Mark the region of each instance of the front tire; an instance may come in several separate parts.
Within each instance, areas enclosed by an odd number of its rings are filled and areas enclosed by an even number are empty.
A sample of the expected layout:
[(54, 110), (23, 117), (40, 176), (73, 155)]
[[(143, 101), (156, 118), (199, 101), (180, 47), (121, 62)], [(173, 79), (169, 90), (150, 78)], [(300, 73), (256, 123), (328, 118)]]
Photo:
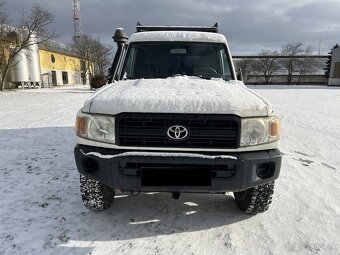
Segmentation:
[(82, 174), (80, 174), (80, 189), (83, 202), (86, 208), (96, 211), (101, 211), (105, 210), (109, 208), (114, 198), (115, 194), (115, 190), (100, 182), (90, 178)]
[(236, 192), (234, 192), (234, 197), (237, 204), (241, 211), (245, 212), (245, 213), (254, 215), (267, 211), (272, 201), (272, 196), (274, 192), (274, 182), (270, 182), (270, 183), (263, 184), (256, 187), (251, 188), (244, 191)]

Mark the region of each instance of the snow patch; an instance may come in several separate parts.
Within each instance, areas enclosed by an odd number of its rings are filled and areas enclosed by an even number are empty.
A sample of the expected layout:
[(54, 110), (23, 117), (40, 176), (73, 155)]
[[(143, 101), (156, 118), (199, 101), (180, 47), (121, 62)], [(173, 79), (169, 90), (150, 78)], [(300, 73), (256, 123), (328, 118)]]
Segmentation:
[(212, 114), (234, 114), (242, 117), (255, 116), (267, 116), (268, 112), (266, 103), (259, 97), (253, 93), (239, 81), (225, 81), (221, 79), (206, 80), (197, 77), (181, 76), (164, 79), (151, 79), (129, 80), (122, 81), (107, 86), (102, 90), (100, 90), (86, 101), (82, 111), (94, 113), (113, 115), (123, 112), (141, 112), (164, 113), (189, 113)]
[(149, 156), (154, 157), (188, 157), (193, 158), (214, 159), (228, 159), (237, 160), (237, 157), (232, 156), (228, 155), (224, 155), (210, 156), (201, 154), (187, 153), (169, 153), (149, 152), (128, 152), (115, 155), (103, 155), (99, 153), (95, 152), (92, 152), (86, 153), (81, 150), (80, 150), (84, 156), (93, 156), (104, 159), (109, 159), (121, 157), (126, 157), (130, 156), (143, 157)]
[[(73, 129), (76, 113), (91, 92), (79, 85), (79, 90), (64, 88), (21, 90), (0, 92), (0, 174), (0, 190), (2, 195), (0, 201), (0, 255), (42, 254), (91, 254), (95, 255), (116, 254), (255, 254), (290, 254), (340, 254), (339, 238), (340, 234), (340, 205), (339, 201), (340, 187), (340, 130), (340, 88), (321, 86), (273, 86), (251, 86), (271, 101), (283, 124), (280, 149), (284, 154), (280, 176), (276, 183), (273, 203), (266, 213), (251, 218), (238, 210), (231, 195), (205, 194), (182, 194), (180, 200), (172, 200), (169, 193), (142, 193), (138, 198), (117, 193), (114, 203), (108, 211), (97, 213), (89, 211), (83, 206), (79, 189), (79, 174), (76, 168), (73, 151), (76, 141), (75, 133)], [(299, 158), (315, 161), (305, 167)], [(141, 223), (156, 219), (160, 222), (133, 225), (129, 222)]]
[(157, 41), (175, 41), (196, 42), (200, 42), (223, 43), (228, 43), (224, 35), (216, 33), (201, 32), (189, 31), (152, 31), (148, 32), (137, 33), (133, 34), (128, 42)]

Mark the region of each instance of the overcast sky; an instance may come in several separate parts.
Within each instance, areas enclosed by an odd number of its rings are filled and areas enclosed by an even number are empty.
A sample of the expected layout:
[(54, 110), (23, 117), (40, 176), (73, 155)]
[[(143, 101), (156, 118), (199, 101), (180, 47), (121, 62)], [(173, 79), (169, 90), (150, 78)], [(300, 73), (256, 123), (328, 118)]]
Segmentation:
[[(321, 53), (327, 53), (331, 47), (340, 42), (340, 0), (263, 0), (259, 1), (249, 0), (216, 0), (212, 1), (204, 0), (80, 0), (82, 21), (84, 32), (93, 35), (109, 45), (113, 43), (111, 37), (116, 27), (123, 27), (128, 35), (134, 32), (137, 20), (146, 25), (196, 25), (211, 26), (217, 21), (219, 25), (220, 31), (226, 36), (233, 54), (255, 54), (261, 49), (279, 50), (282, 45), (289, 42), (302, 42), (311, 46), (317, 54), (321, 42)], [(73, 35), (72, 0), (7, 0), (7, 9), (13, 24), (17, 23), (23, 10), (28, 13), (32, 4), (37, 1), (55, 15), (55, 21), (54, 28), (62, 35), (59, 41), (70, 42)]]

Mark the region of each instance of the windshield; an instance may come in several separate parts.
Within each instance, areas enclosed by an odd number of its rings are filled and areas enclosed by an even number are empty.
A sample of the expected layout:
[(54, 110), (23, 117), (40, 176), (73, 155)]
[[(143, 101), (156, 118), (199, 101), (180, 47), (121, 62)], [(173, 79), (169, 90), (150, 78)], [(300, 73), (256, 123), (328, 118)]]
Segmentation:
[(181, 42), (144, 42), (140, 43), (131, 43), (127, 55), (122, 74), (123, 74), (123, 79), (138, 79), (142, 78), (146, 79), (151, 78), (165, 78), (178, 75), (196, 76), (207, 79), (214, 78), (221, 78), (225, 80), (229, 80), (232, 79), (232, 75), (230, 61), (228, 57), (225, 44), (205, 43)]

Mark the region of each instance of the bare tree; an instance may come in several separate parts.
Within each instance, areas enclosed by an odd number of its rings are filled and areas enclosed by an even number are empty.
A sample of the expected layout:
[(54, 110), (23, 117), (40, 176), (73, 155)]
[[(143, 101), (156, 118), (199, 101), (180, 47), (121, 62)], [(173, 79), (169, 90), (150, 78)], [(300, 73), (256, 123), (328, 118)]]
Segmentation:
[(110, 60), (111, 48), (107, 46), (106, 46), (98, 39), (96, 39), (94, 43), (93, 61), (94, 63), (94, 74), (98, 74), (103, 75), (105, 74), (107, 69), (111, 63)]
[(304, 51), (302, 42), (293, 42), (282, 46), (281, 53), (282, 55), (287, 57), (288, 58), (281, 59), (280, 63), (283, 68), (287, 70), (287, 83), (290, 84), (292, 83), (292, 79), (293, 75), (297, 70), (297, 66), (298, 60), (297, 58), (294, 58), (294, 56), (301, 55)]
[[(8, 55), (5, 60), (2, 64), (2, 71), (0, 79), (0, 87), (1, 91), (4, 90), (4, 85), (8, 75), (10, 69), (18, 63), (13, 63), (13, 61), (18, 54), (24, 50), (28, 50), (32, 45), (45, 43), (57, 37), (57, 33), (53, 30), (49, 30), (49, 25), (54, 22), (54, 17), (49, 11), (38, 4), (34, 4), (31, 9), (30, 13), (27, 17), (23, 12), (22, 19), (19, 26), (24, 28), (20, 30), (15, 47), (9, 50)], [(36, 40), (31, 40), (32, 36), (36, 36)]]
[(8, 50), (8, 43), (4, 41), (6, 41), (5, 30), (6, 32), (6, 25), (8, 21), (8, 15), (5, 8), (5, 1), (0, 1), (0, 66), (1, 64), (0, 73), (0, 77), (2, 76), (3, 70), (3, 63), (5, 62), (6, 56), (5, 52)]
[(0, 35), (2, 36), (4, 35), (5, 25), (7, 24), (8, 20), (8, 13), (7, 13), (5, 8), (6, 2), (4, 1), (0, 1), (0, 27), (1, 25), (0, 30)]
[(243, 58), (243, 59), (235, 61), (235, 69), (237, 70), (241, 69), (242, 70), (242, 74), (243, 76), (244, 82), (247, 82), (251, 77), (254, 74), (253, 69), (253, 65), (254, 59), (248, 58)]
[(109, 64), (109, 55), (111, 50), (103, 44), (101, 42), (99, 39), (95, 39), (88, 35), (83, 35), (77, 39), (73, 44), (75, 50), (82, 60), (81, 70), (83, 74), (82, 73), (83, 84), (86, 84), (86, 79), (87, 75), (93, 76), (97, 74), (105, 74), (105, 68), (107, 68)]
[(264, 77), (266, 85), (267, 84), (269, 84), (270, 80), (274, 73), (278, 71), (280, 68), (279, 62), (275, 56), (278, 56), (278, 52), (274, 51), (265, 50), (261, 50), (259, 54), (257, 54), (261, 57), (257, 59), (253, 64), (253, 69), (256, 73), (261, 75)]
[[(313, 72), (317, 67), (319, 64), (319, 62), (314, 58), (298, 58), (296, 61), (296, 69), (298, 76), (298, 84), (301, 84), (302, 80), (305, 75), (313, 73)], [(305, 56), (311, 55), (312, 53), (311, 47), (307, 47), (304, 51), (302, 55)]]
[(93, 49), (93, 40), (90, 36), (86, 35), (82, 35), (81, 37), (77, 38), (75, 38), (74, 43), (72, 46), (74, 47), (76, 53), (80, 56), (81, 60), (82, 81), (83, 81), (84, 86), (86, 83), (86, 78), (88, 74), (92, 72), (93, 68), (92, 62), (91, 61)]

